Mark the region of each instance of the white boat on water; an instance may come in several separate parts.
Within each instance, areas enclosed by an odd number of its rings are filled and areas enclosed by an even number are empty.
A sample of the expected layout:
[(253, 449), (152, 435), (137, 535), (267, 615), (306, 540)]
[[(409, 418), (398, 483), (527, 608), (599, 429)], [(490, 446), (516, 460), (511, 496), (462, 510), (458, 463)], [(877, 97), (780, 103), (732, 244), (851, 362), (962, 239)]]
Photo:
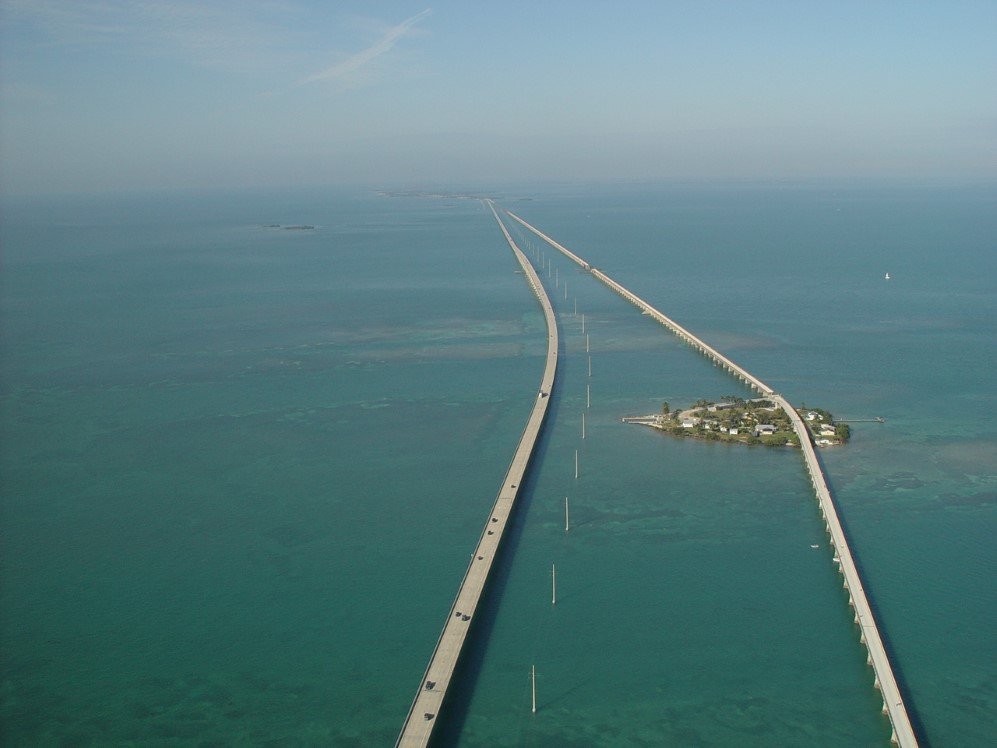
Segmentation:
[(885, 275), (884, 279), (888, 281), (890, 280), (890, 274), (887, 272)]

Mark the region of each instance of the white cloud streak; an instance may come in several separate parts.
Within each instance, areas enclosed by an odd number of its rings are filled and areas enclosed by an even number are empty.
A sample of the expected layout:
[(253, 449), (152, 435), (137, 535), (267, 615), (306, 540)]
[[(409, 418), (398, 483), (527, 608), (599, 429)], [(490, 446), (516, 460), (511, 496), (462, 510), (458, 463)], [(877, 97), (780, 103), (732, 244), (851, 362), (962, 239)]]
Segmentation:
[(334, 65), (304, 78), (297, 83), (298, 86), (321, 82), (344, 80), (350, 79), (357, 73), (370, 65), (374, 60), (390, 51), (400, 39), (407, 35), (418, 22), (430, 14), (431, 10), (427, 8), (421, 12), (388, 29), (379, 40), (369, 47)]

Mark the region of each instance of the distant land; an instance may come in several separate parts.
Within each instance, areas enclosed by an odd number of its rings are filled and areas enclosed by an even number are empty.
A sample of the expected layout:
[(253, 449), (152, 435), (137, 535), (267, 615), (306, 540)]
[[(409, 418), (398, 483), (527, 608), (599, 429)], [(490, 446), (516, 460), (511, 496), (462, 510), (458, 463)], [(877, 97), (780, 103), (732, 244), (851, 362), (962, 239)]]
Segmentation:
[(481, 200), (487, 198), (484, 196), (457, 192), (437, 191), (403, 190), (379, 190), (376, 194), (386, 197), (404, 197), (431, 198), (440, 199), (438, 198), (465, 200)]

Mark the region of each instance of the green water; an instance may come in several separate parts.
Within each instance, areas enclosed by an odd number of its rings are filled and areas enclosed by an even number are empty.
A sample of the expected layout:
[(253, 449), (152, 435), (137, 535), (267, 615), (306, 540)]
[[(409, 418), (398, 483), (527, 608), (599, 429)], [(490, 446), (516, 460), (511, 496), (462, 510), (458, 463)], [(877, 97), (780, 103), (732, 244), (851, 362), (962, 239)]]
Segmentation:
[[(385, 197), (348, 190), (11, 202), (2, 221), (1, 611), (3, 741), (12, 745), (384, 745), (395, 738), (532, 403), (544, 361), (543, 319), (490, 215), (478, 202)], [(681, 441), (619, 422), (620, 416), (742, 391), (738, 385), (594, 280), (555, 258), (564, 349), (552, 417), (441, 732), (441, 742), (468, 745), (884, 745), (889, 734), (798, 453)], [(851, 446), (822, 454), (867, 585), (925, 743), (984, 746), (995, 728), (993, 572), (995, 433), (984, 413), (993, 409), (993, 190), (741, 187), (506, 189), (502, 201), (793, 399), (827, 407), (840, 417), (885, 416), (887, 424), (855, 424)], [(537, 666), (538, 714), (529, 713), (529, 667)], [(593, 373), (589, 376), (576, 303), (590, 337)], [(550, 606), (550, 563), (558, 566), (558, 603)], [(563, 500), (570, 495), (572, 528), (563, 532)], [(270, 223), (316, 225), (314, 231), (284, 231)]]

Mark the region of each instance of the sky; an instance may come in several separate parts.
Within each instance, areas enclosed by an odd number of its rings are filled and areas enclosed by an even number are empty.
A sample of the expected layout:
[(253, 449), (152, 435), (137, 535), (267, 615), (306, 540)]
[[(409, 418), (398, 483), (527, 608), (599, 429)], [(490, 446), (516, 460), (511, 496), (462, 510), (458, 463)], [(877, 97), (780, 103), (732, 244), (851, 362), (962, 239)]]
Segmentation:
[(97, 192), (164, 188), (352, 184), (411, 187), (501, 182), (825, 179), (990, 180), (997, 178), (997, 0), (834, 0), (658, 0), (486, 2), (467, 0), (0, 0), (0, 194)]

